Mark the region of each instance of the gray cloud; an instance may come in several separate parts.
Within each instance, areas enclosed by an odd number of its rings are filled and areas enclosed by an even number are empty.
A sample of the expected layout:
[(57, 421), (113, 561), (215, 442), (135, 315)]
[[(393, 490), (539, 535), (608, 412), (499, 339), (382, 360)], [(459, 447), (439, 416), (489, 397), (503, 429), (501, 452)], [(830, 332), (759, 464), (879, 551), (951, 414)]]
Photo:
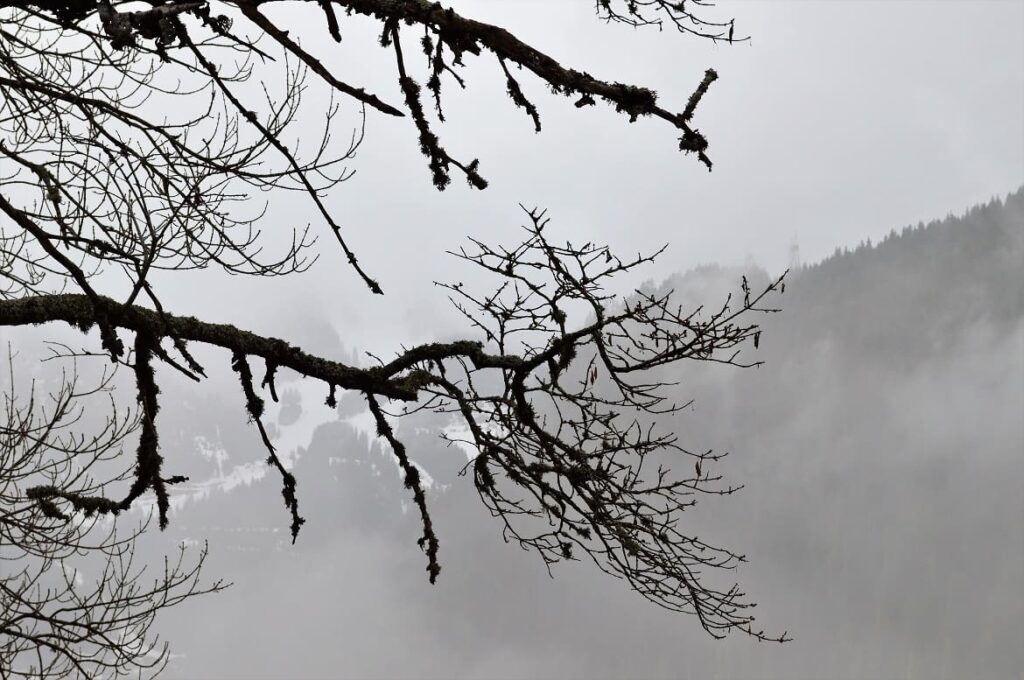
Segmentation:
[[(321, 406), (323, 395), (302, 394), (303, 421), (280, 420), (280, 432), (313, 421), (296, 466), (303, 512), (310, 520), (295, 547), (286, 544), (286, 517), (273, 476), (182, 508), (167, 533), (148, 536), (145, 549), (154, 556), (183, 538), (212, 541), (209, 573), (236, 581), (233, 589), (169, 612), (161, 623), (177, 654), (169, 677), (728, 677), (1011, 677), (1024, 663), (1016, 636), (1024, 615), (1021, 583), (1024, 375), (1018, 254), (1014, 278), (970, 292), (992, 260), (975, 258), (953, 286), (933, 276), (910, 249), (883, 267), (858, 258), (862, 279), (805, 273), (765, 335), (766, 367), (738, 373), (694, 369), (684, 384), (697, 405), (674, 424), (687, 441), (733, 451), (723, 470), (749, 487), (735, 498), (708, 501), (692, 513), (700, 535), (746, 552), (752, 561), (737, 576), (760, 604), (761, 623), (795, 633), (789, 646), (758, 645), (746, 639), (707, 640), (694, 621), (658, 610), (586, 564), (562, 566), (550, 580), (538, 559), (508, 544), (455, 470), (461, 454), (404, 425), (416, 457), (449, 489), (432, 495), (445, 569), (436, 588), (428, 586), (404, 492), (386, 452)], [(481, 194), (459, 184), (435, 193), (409, 121), (370, 117), (353, 179), (332, 196), (364, 265), (380, 277), (388, 295), (377, 299), (361, 288), (327, 238), (317, 267), (291, 280), (254, 281), (203, 272), (166, 279), (167, 308), (303, 342), (312, 350), (346, 359), (465, 331), (432, 280), (476, 279), (443, 254), (471, 235), (498, 243), (517, 239), (518, 203), (550, 207), (554, 230), (568, 239), (607, 241), (624, 253), (673, 246), (645, 275), (656, 282), (710, 261), (734, 266), (749, 259), (775, 274), (785, 267), (794, 235), (810, 263), (868, 236), (876, 242), (892, 228), (943, 215), (1018, 187), (1024, 175), (1024, 4), (1008, 2), (790, 2), (722, 4), (754, 38), (751, 46), (712, 46), (671, 35), (605, 26), (591, 19), (586, 3), (475, 1), (455, 5), (513, 28), (563, 60), (615, 79), (647, 83), (680, 106), (707, 66), (722, 74), (697, 114), (717, 165), (712, 174), (677, 152), (670, 131), (650, 120), (628, 125), (609, 109), (579, 112), (524, 77), (523, 85), (540, 106), (545, 131), (539, 136), (507, 99), (493, 64), (469, 64), (470, 91), (452, 94), (445, 138), (452, 151), (479, 158), (492, 187)], [(165, 453), (198, 479), (217, 474), (216, 460), (197, 455), (195, 433), (222, 448), (228, 469), (263, 458), (231, 374), (226, 368), (200, 393), (168, 376), (161, 419)], [(309, 36), (331, 64), (369, 85), (380, 80), (390, 59), (352, 17), (342, 46)], [(285, 201), (270, 205), (268, 237), (316, 218), (304, 205)], [(696, 300), (736, 282), (739, 270), (726, 268), (679, 280)], [(850, 306), (851, 292), (876, 281), (891, 284), (886, 305)], [(961, 318), (942, 305), (953, 290), (970, 315)], [(900, 281), (936, 296), (895, 295)], [(946, 271), (970, 264), (963, 254)]]
[[(737, 497), (704, 500), (690, 515), (695, 535), (746, 553), (751, 562), (736, 577), (760, 604), (760, 623), (770, 630), (789, 629), (797, 639), (786, 645), (764, 645), (736, 636), (720, 643), (707, 638), (693, 621), (655, 608), (588, 564), (557, 565), (550, 580), (537, 557), (500, 541), (499, 526), (483, 512), (467, 480), (455, 475), (463, 453), (442, 447), (424, 419), (402, 421), (398, 432), (436, 481), (431, 501), (445, 568), (437, 587), (426, 584), (415, 516), (400, 509), (408, 500), (386, 451), (355, 431), (351, 404), (331, 423), (320, 426), (295, 467), (309, 524), (294, 547), (280, 534), (231, 533), (214, 528), (284, 526), (273, 478), (181, 512), (166, 539), (209, 536), (216, 550), (210, 569), (237, 579), (233, 591), (177, 609), (164, 619), (165, 629), (185, 655), (176, 661), (171, 677), (699, 677), (764, 678), (1011, 677), (1023, 661), (1016, 636), (1024, 609), (1019, 576), (1024, 554), (1021, 452), (1024, 441), (1024, 298), (1015, 284), (1022, 248), (1022, 192), (1006, 207), (993, 205), (793, 273), (780, 314), (766, 320), (760, 369), (737, 370), (695, 365), (677, 375), (680, 398), (697, 397), (696, 405), (671, 423), (686, 444), (733, 452), (721, 465), (728, 480), (748, 485)], [(684, 301), (716, 299), (737, 284), (741, 269), (709, 267), (665, 281)], [(229, 421), (213, 406), (220, 398), (200, 407), (215, 422)], [(746, 270), (755, 282), (765, 273)]]

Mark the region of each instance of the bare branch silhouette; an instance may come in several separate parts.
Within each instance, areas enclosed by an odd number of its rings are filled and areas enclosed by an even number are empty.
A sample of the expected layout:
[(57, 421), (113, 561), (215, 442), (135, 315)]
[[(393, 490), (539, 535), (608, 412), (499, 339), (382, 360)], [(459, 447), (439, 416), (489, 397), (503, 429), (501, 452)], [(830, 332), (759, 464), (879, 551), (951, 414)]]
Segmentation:
[[(688, 359), (748, 366), (740, 348), (760, 335), (750, 316), (771, 311), (766, 296), (782, 288), (780, 279), (758, 293), (742, 283), (741, 295), (712, 312), (674, 308), (671, 297), (637, 293), (621, 300), (606, 292), (609, 280), (645, 264), (658, 254), (623, 260), (602, 245), (556, 245), (542, 212), (529, 211), (524, 242), (497, 249), (478, 239), (456, 255), (498, 277), (498, 289), (485, 295), (453, 283), (442, 284), (473, 330), (465, 340), (415, 346), (369, 369), (314, 355), (283, 340), (170, 311), (153, 281), (156, 272), (217, 268), (230, 274), (270, 277), (301, 273), (316, 259), (314, 230), (289, 225), (291, 242), (278, 253), (265, 252), (266, 206), (259, 193), (297, 192), (310, 205), (365, 287), (379, 295), (383, 288), (361, 263), (331, 200), (331, 191), (348, 178), (367, 115), (408, 116), (437, 189), (449, 186), (453, 168), (478, 190), (488, 186), (478, 159), (460, 160), (443, 145), (436, 124), (445, 122), (443, 81), (467, 87), (464, 58), (490, 57), (509, 97), (540, 133), (541, 117), (531, 83), (572, 99), (579, 110), (603, 100), (632, 122), (644, 116), (669, 124), (683, 150), (711, 169), (707, 138), (692, 123), (717, 74), (709, 68), (689, 96), (669, 109), (650, 88), (613, 82), (567, 66), (510, 32), (427, 0), (316, 0), (323, 25), (298, 29), (276, 13), (300, 0), (172, 0), (147, 4), (88, 0), (0, 0), (0, 327), (63, 323), (99, 333), (101, 354), (133, 374), (139, 414), (83, 448), (47, 439), (64, 417), (52, 412), (48, 428), (21, 413), (8, 423), (12, 464), (3, 517), (27, 517), (36, 572), (51, 573), (63, 550), (80, 551), (84, 526), (94, 533), (153, 493), (158, 526), (167, 527), (172, 486), (186, 478), (159, 450), (160, 365), (200, 383), (207, 375), (188, 343), (226, 349), (241, 387), (240, 407), (259, 431), (270, 464), (279, 472), (294, 542), (302, 525), (298, 482), (277, 452), (263, 423), (263, 390), (276, 400), (275, 373), (281, 367), (325, 384), (329, 407), (345, 389), (366, 400), (380, 436), (392, 448), (418, 511), (430, 582), (441, 573), (440, 543), (418, 468), (388, 418), (389, 401), (459, 415), (477, 455), (469, 468), (484, 505), (501, 520), (506, 536), (538, 552), (546, 563), (586, 556), (658, 605), (695, 615), (712, 636), (738, 629), (761, 639), (786, 639), (754, 628), (749, 603), (736, 586), (720, 588), (706, 572), (732, 569), (743, 556), (698, 540), (681, 522), (681, 513), (701, 496), (733, 493), (710, 469), (718, 454), (690, 452), (656, 425), (680, 406), (666, 402), (650, 371)], [(72, 580), (52, 591), (28, 571), (3, 582), (14, 615), (1, 624), (10, 659), (54, 657), (43, 676), (158, 669), (166, 655), (144, 642), (155, 612), (200, 591), (198, 569), (177, 561), (147, 590), (132, 565), (134, 537), (112, 532), (89, 549), (107, 559), (92, 595), (81, 595)], [(395, 99), (352, 83), (302, 39), (313, 30), (341, 42), (353, 14), (379, 31), (379, 42), (393, 57)], [(597, 18), (634, 27), (669, 27), (700, 38), (735, 43), (734, 23), (705, 18), (708, 3), (655, 0), (595, 0)], [(120, 454), (130, 435), (135, 455), (130, 469), (94, 479), (77, 471)], [(320, 131), (298, 122), (306, 91), (317, 86), (327, 92)], [(333, 135), (341, 100), (356, 101), (364, 117), (350, 136)], [(82, 396), (71, 389), (54, 397), (64, 410)], [(264, 377), (257, 387), (252, 360), (263, 360)], [(413, 55), (421, 52), (427, 64), (419, 71)]]
[[(83, 498), (100, 493), (106, 485), (128, 480), (133, 470), (124, 468), (122, 446), (140, 427), (140, 417), (117, 409), (109, 394), (110, 374), (103, 376), (95, 386), (84, 388), (75, 374), (65, 375), (56, 390), (44, 396), (34, 384), (22, 388), (11, 365), (11, 383), (4, 395), (3, 418), (0, 422), (0, 556), (5, 564), (0, 586), (0, 675), (12, 678), (53, 678), (90, 677), (159, 671), (167, 661), (169, 649), (150, 631), (157, 613), (190, 597), (223, 589), (224, 582), (202, 585), (198, 576), (207, 551), (203, 548), (192, 561), (183, 545), (176, 556), (165, 560), (161, 572), (152, 578), (135, 559), (135, 541), (147, 524), (112, 523), (91, 512), (65, 512), (46, 494), (33, 494), (33, 489), (54, 489)], [(87, 432), (80, 424), (84, 409), (107, 399), (111, 412), (95, 431)]]

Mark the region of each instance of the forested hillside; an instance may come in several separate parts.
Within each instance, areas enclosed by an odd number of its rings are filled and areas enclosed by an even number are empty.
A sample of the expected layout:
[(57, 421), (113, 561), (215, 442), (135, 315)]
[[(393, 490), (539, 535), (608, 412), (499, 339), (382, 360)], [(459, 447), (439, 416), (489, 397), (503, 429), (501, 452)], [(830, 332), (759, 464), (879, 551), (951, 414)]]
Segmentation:
[[(319, 392), (308, 394), (299, 383), (284, 384), (276, 437), (301, 444), (294, 456), (302, 513), (310, 520), (292, 547), (275, 476), (231, 475), (235, 465), (261, 459), (257, 442), (229, 433), (245, 419), (237, 394), (229, 391), (183, 405), (176, 415), (202, 430), (210, 475), (224, 480), (181, 508), (169, 531), (191, 540), (215, 537), (210, 567), (242, 585), (169, 616), (167, 634), (189, 655), (175, 660), (171, 677), (317, 675), (336, 677), (514, 677), (1008, 677), (1018, 670), (1022, 602), (1024, 438), (1024, 190), (958, 215), (894, 232), (879, 244), (864, 244), (790, 273), (776, 314), (765, 317), (760, 349), (747, 358), (766, 362), (749, 370), (699, 365), (671, 375), (679, 401), (696, 401), (671, 422), (684, 446), (732, 452), (716, 469), (744, 490), (731, 498), (704, 497), (692, 512), (692, 531), (703, 539), (746, 553), (750, 561), (735, 576), (761, 605), (759, 623), (769, 630), (790, 630), (796, 641), (770, 647), (739, 638), (716, 644), (673, 615), (658, 610), (588, 564), (556, 565), (549, 580), (540, 559), (501, 542), (501, 527), (481, 508), (469, 479), (456, 476), (467, 454), (438, 440), (443, 423), (424, 417), (400, 421), (398, 429), (415, 461), (432, 476), (431, 499), (444, 570), (436, 587), (428, 586), (415, 542), (418, 526), (393, 461), (374, 439), (358, 400), (343, 400), (332, 418)], [(767, 273), (711, 266), (680, 274), (660, 284), (687, 304), (720, 300), (746, 273), (755, 287)], [(265, 622), (258, 636), (222, 617), (237, 611)], [(247, 663), (242, 649), (282, 650)], [(319, 660), (287, 652), (316, 644)], [(222, 645), (198, 644), (216, 635)], [(327, 599), (336, 607), (311, 607)]]

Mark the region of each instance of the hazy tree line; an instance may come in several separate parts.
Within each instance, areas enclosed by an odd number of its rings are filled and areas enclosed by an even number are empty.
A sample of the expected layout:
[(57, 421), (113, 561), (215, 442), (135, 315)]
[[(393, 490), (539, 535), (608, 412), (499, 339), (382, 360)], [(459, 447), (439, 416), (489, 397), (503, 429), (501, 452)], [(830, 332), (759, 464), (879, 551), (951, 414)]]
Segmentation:
[[(672, 420), (677, 433), (732, 454), (721, 463), (731, 479), (748, 487), (727, 501), (710, 500), (694, 508), (689, 527), (748, 549), (752, 564), (740, 574), (772, 594), (772, 613), (794, 627), (795, 643), (779, 648), (704, 645), (667, 618), (620, 598), (579, 564), (556, 565), (553, 580), (523, 567), (537, 558), (497, 541), (494, 523), (471, 512), (475, 500), (457, 477), (467, 455), (437, 438), (449, 421), (424, 414), (398, 423), (415, 459), (435, 481), (429, 493), (440, 526), (451, 528), (451, 552), (463, 556), (439, 592), (423, 592), (398, 575), (417, 557), (406, 545), (415, 532), (394, 482), (399, 472), (370, 432), (358, 428), (358, 403), (341, 402), (336, 419), (318, 425), (295, 466), (295, 475), (313, 487), (309, 549), (327, 564), (310, 585), (283, 585), (274, 606), (294, 617), (267, 632), (294, 642), (336, 634), (339, 651), (300, 667), (311, 676), (335, 668), (353, 675), (431, 677), (447, 673), (497, 677), (496, 662), (508, 674), (596, 677), (705, 675), (815, 677), (961, 677), (967, 673), (999, 678), (1013, 672), (1016, 650), (1013, 622), (1024, 606), (1016, 582), (1024, 553), (1019, 492), (1024, 386), (1005, 378), (1024, 372), (1024, 310), (1018, 285), (1024, 227), (1023, 191), (790, 273), (781, 313), (768, 319), (760, 346), (765, 365), (745, 372), (701, 364), (683, 365), (673, 397), (695, 403)], [(216, 535), (225, 550), (213, 562), (262, 584), (284, 579), (291, 561), (276, 513), (262, 502), (269, 479), (184, 507), (176, 531), (194, 540)], [(747, 276), (753, 286), (769, 275), (757, 269), (708, 265), (651, 286), (683, 302), (720, 298)], [(241, 647), (255, 632), (243, 627), (221, 647), (180, 661), (177, 673), (205, 666), (230, 676), (216, 656)], [(379, 609), (363, 592), (376, 564), (386, 564), (395, 586)], [(347, 612), (311, 614), (302, 599), (323, 587), (348, 604)], [(422, 661), (378, 663), (394, 645), (422, 656)], [(191, 402), (185, 414), (216, 414), (217, 395)], [(244, 448), (227, 430), (222, 444), (234, 460), (245, 459)], [(251, 668), (269, 676), (285, 668), (264, 659)], [(206, 415), (205, 435), (215, 439), (217, 415)], [(268, 566), (245, 570), (254, 552), (268, 560)], [(320, 405), (307, 399), (298, 408), (315, 413)], [(901, 314), (914, 314), (916, 324), (895, 323)], [(424, 640), (411, 633), (426, 628), (434, 631)]]

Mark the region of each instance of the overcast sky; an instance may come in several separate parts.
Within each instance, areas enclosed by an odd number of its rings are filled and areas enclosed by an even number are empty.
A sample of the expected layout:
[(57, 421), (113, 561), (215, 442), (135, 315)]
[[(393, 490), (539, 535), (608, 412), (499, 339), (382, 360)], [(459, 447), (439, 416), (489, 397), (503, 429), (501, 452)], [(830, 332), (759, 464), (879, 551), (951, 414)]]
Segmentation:
[[(460, 180), (440, 194), (432, 186), (413, 122), (370, 113), (353, 177), (329, 198), (362, 264), (382, 282), (386, 296), (374, 297), (358, 281), (326, 233), (319, 262), (307, 275), (274, 280), (177, 275), (164, 287), (166, 307), (287, 338), (317, 335), (309, 329), (332, 325), (347, 347), (386, 352), (402, 344), (465, 331), (433, 280), (472, 279), (445, 253), (471, 235), (493, 243), (513, 243), (522, 219), (518, 204), (549, 208), (554, 235), (579, 241), (607, 241), (621, 253), (654, 250), (668, 241), (670, 251), (637, 279), (660, 279), (703, 263), (739, 264), (752, 260), (776, 274), (787, 266), (791, 242), (798, 242), (805, 263), (822, 259), (836, 248), (958, 211), (1017, 188), (1024, 181), (1024, 2), (723, 2), (714, 10), (753, 38), (749, 44), (715, 45), (665, 31), (604, 25), (593, 17), (590, 1), (477, 0), (451, 3), (469, 17), (499, 23), (565, 65), (603, 78), (654, 87), (665, 107), (680, 111), (708, 66), (721, 76), (707, 94), (694, 120), (709, 139), (714, 172), (676, 151), (676, 134), (663, 120), (631, 124), (605, 105), (578, 110), (525, 73), (519, 78), (525, 92), (539, 106), (544, 131), (534, 135), (529, 118), (510, 103), (496, 62), (468, 57), (463, 94), (446, 81), (448, 123), (435, 128), (452, 155), (465, 160), (478, 158), (491, 187), (480, 193)], [(819, 543), (794, 529), (792, 544), (765, 529), (764, 609), (802, 629), (807, 642), (783, 652), (753, 651), (746, 641), (695, 657), (695, 678), (722, 664), (723, 649), (738, 651), (733, 675), (755, 676), (763, 659), (784, 678), (823, 659), (844, 668), (894, 668), (907, 649), (922, 650), (923, 661), (951, 665), (930, 652), (952, 655), (961, 617), (950, 614), (953, 588), (970, 606), (973, 573), (940, 560), (948, 555), (955, 528), (935, 513), (950, 497), (945, 486), (951, 467), (929, 459), (903, 476), (888, 455), (912, 449), (923, 457), (943, 448), (975, 475), (951, 488), (977, 502), (985, 521), (962, 520), (981, 554), (1001, 531), (970, 532), (1005, 519), (973, 491), (1020, 478), (1015, 405), (1021, 403), (1019, 333), (1001, 344), (970, 349), (986, 370), (959, 362), (964, 374), (920, 367), (920, 376), (884, 375), (868, 389), (859, 421), (843, 409), (841, 423), (801, 407), (792, 429), (751, 433), (773, 464), (825, 471), (804, 489), (799, 475), (788, 477), (789, 487), (767, 474), (747, 506), (752, 516), (789, 504), (794, 522), (820, 520)], [(304, 664), (310, 675), (329, 675), (339, 664), (353, 674), (361, 662), (385, 675), (382, 659), (404, 669), (415, 655), (467, 648), (464, 638), (491, 645), (479, 667), (468, 667), (467, 677), (522, 668), (524, 675), (544, 666), (543, 645), (560, 645), (529, 627), (533, 602), (547, 603), (549, 615), (573, 613), (556, 596), (567, 582), (528, 594), (509, 588), (504, 606), (519, 612), (517, 638), (483, 613), (438, 622), (439, 612), (459, 607), (458, 570), (472, 571), (472, 560), (454, 561), (449, 584), (427, 592), (416, 564), (407, 572), (431, 607), (388, 598), (395, 582), (377, 560), (387, 552), (360, 552), (360, 544), (311, 546), (323, 554), (295, 558), (315, 586), (282, 589), (269, 602), (251, 595), (269, 592), (282, 582), (272, 567), (253, 567), (274, 587), (239, 573), (240, 584), (222, 599), (202, 604), (209, 613), (182, 649), (228, 676), (238, 660), (205, 641), (234, 634), (237, 647), (262, 652), (290, 635), (300, 659), (257, 660), (253, 664)], [(343, 45), (328, 39), (319, 12), (287, 10), (294, 35), (301, 35), (341, 79), (398, 102), (391, 53), (376, 46), (378, 27), (357, 17), (342, 17)], [(621, 636), (630, 653), (649, 653), (630, 641), (632, 624), (649, 627), (651, 656), (673, 659), (678, 631), (648, 614), (625, 614), (603, 641)], [(1010, 620), (1010, 628), (965, 617), (964, 630), (978, 640), (996, 639), (1002, 664), (1016, 663), (1006, 651), (1018, 599), (976, 611), (979, 620), (995, 611)], [(861, 488), (843, 480), (865, 448), (902, 484), (896, 493), (882, 474), (863, 516)], [(274, 199), (265, 228), (323, 227), (298, 195)], [(881, 626), (897, 599), (873, 582), (876, 556), (889, 554), (892, 589), (909, 591), (906, 621), (893, 627)], [(366, 601), (339, 598), (325, 605), (320, 587), (353, 559)], [(973, 466), (974, 459), (957, 458), (989, 410), (1002, 429), (986, 430), (999, 455)], [(934, 425), (946, 422), (947, 402), (924, 399), (926, 418), (900, 408), (922, 395), (961, 393), (955, 437)], [(848, 395), (851, 386), (828, 373), (831, 362), (803, 368), (828, 394)], [(609, 581), (608, 601), (594, 604), (595, 611), (635, 612)], [(892, 448), (870, 448), (879, 423), (891, 417)], [(343, 139), (358, 122), (357, 109), (344, 107), (335, 128)], [(1007, 542), (1013, 558), (999, 562), (1003, 580), (1020, 563), (1020, 540)], [(337, 357), (330, 333), (308, 348)], [(942, 479), (913, 494), (922, 469)], [(231, 632), (219, 616), (258, 620)], [(948, 588), (945, 610), (931, 615), (937, 589)], [(913, 550), (899, 551), (915, 540), (931, 551), (915, 562)], [(412, 643), (396, 653), (380, 631)], [(325, 103), (313, 87), (304, 101), (310, 111)], [(475, 608), (491, 583), (463, 595)], [(921, 562), (946, 580), (921, 581)], [(585, 625), (571, 631), (580, 638), (571, 649), (587, 649)], [(823, 646), (850, 632), (841, 653)], [(814, 572), (822, 553), (838, 567)], [(821, 492), (816, 504), (801, 505), (801, 494)], [(892, 631), (926, 639), (912, 646)], [(988, 647), (974, 645), (971, 659), (983, 659)], [(579, 658), (566, 658), (564, 668), (580, 670)], [(1016, 352), (1004, 365), (986, 358)], [(594, 669), (613, 651), (598, 649)], [(412, 549), (402, 555), (411, 564), (422, 556)], [(741, 522), (729, 524), (736, 531), (757, 533)], [(808, 573), (824, 580), (804, 588)]]
[[(337, 189), (329, 202), (346, 224), (350, 244), (387, 292), (383, 300), (370, 295), (346, 266), (340, 253), (325, 238), (322, 259), (310, 274), (286, 282), (231, 279), (209, 303), (209, 316), (232, 309), (237, 321), (282, 334), (291, 314), (327, 316), (349, 344), (364, 347), (419, 340), (457, 321), (432, 281), (464, 275), (442, 251), (459, 246), (469, 234), (494, 242), (511, 243), (522, 218), (517, 203), (548, 208), (558, 235), (585, 240), (603, 240), (626, 252), (672, 244), (667, 254), (641, 277), (659, 278), (704, 262), (740, 263), (750, 259), (776, 272), (787, 266), (790, 243), (798, 241), (804, 262), (819, 260), (837, 247), (883, 236), (891, 229), (941, 216), (1016, 188), (1024, 179), (1024, 2), (722, 2), (710, 12), (736, 17), (737, 30), (753, 37), (747, 45), (715, 45), (668, 31), (636, 30), (595, 20), (588, 2), (523, 0), (461, 0), (452, 5), (469, 16), (502, 24), (564, 64), (604, 78), (653, 87), (668, 109), (680, 109), (708, 66), (721, 74), (696, 113), (695, 124), (709, 137), (714, 172), (678, 152), (672, 127), (656, 119), (631, 124), (604, 104), (579, 111), (524, 72), (519, 78), (526, 94), (538, 104), (545, 131), (535, 135), (528, 117), (508, 100), (497, 63), (467, 55), (467, 92), (446, 81), (448, 123), (436, 128), (451, 154), (463, 159), (478, 158), (491, 187), (480, 193), (456, 176), (444, 194), (433, 189), (412, 121), (369, 113), (365, 141), (351, 166), (357, 176)], [(386, 100), (399, 101), (391, 54), (375, 45), (377, 30), (359, 17), (343, 18), (344, 44), (337, 47), (320, 27), (321, 15), (288, 10), (292, 24), (311, 26), (303, 38), (342, 78), (375, 91)], [(322, 229), (311, 209), (291, 196), (274, 200), (267, 230), (308, 223)], [(284, 315), (273, 323), (250, 304), (255, 290)], [(345, 138), (359, 117), (350, 106), (336, 119), (335, 134)], [(324, 91), (313, 88), (306, 99), (307, 111), (319, 111)], [(207, 279), (175, 280), (185, 294)]]
[[(741, 638), (716, 647), (691, 620), (667, 619), (620, 584), (596, 574), (548, 582), (539, 561), (506, 545), (482, 506), (464, 514), (473, 490), (460, 478), (462, 496), (437, 494), (446, 572), (435, 590), (424, 579), (421, 552), (373, 512), (374, 476), (345, 478), (369, 444), (323, 405), (323, 384), (282, 385), (304, 414), (289, 432), (278, 407), (272, 423), (283, 459), (311, 464), (298, 489), (329, 489), (302, 499), (312, 537), (290, 551), (213, 540), (209, 575), (238, 581), (228, 593), (169, 611), (168, 637), (188, 661), (211, 677), (441, 674), (453, 668), (465, 676), (628, 676), (640, 666), (664, 676), (812, 677), (818, 668), (844, 669), (854, 677), (880, 676), (911, 662), (904, 675), (929, 677), (1020, 672), (1022, 528), (1024, 325), (986, 312), (1020, 307), (1020, 279), (991, 293), (982, 272), (958, 270), (971, 323), (945, 305), (946, 279), (910, 278), (924, 257), (908, 248), (905, 269), (884, 272), (951, 317), (915, 336), (913, 297), (888, 296), (893, 329), (911, 337), (908, 357), (875, 351), (874, 337), (840, 353), (835, 337), (878, 322), (877, 305), (845, 308), (840, 298), (873, 282), (867, 267), (861, 283), (831, 291), (817, 344), (805, 347), (795, 328), (784, 363), (755, 373), (761, 382), (695, 382), (697, 406), (672, 423), (682, 429), (724, 421), (715, 450), (730, 450), (753, 490), (725, 514), (709, 510), (701, 527), (752, 549), (759, 560), (743, 573), (772, 620), (799, 631), (800, 642), (777, 651)], [(457, 173), (446, 192), (436, 192), (411, 119), (367, 113), (364, 142), (349, 167), (356, 174), (325, 199), (364, 267), (387, 294), (375, 297), (361, 284), (302, 192), (273, 194), (262, 228), (269, 247), (308, 225), (321, 238), (319, 262), (306, 274), (274, 279), (227, 277), (218, 272), (172, 272), (155, 280), (166, 310), (284, 338), (329, 358), (350, 361), (353, 348), (386, 357), (399, 346), (470, 333), (433, 280), (488, 284), (447, 254), (474, 237), (496, 245), (517, 243), (524, 216), (518, 204), (549, 210), (552, 238), (609, 243), (622, 256), (670, 247), (656, 263), (619, 284), (620, 291), (704, 264), (758, 264), (775, 276), (788, 265), (793, 242), (807, 264), (849, 246), (1004, 195), (1024, 184), (1024, 1), (721, 0), (707, 17), (735, 23), (750, 42), (717, 45), (677, 33), (604, 24), (594, 16), (592, 0), (448, 0), (465, 16), (499, 24), (569, 68), (657, 90), (663, 107), (680, 112), (708, 67), (719, 73), (693, 120), (709, 140), (714, 172), (678, 151), (675, 129), (660, 119), (630, 122), (605, 104), (579, 109), (524, 71), (517, 75), (523, 91), (539, 107), (543, 133), (510, 100), (497, 62), (466, 54), (466, 92), (444, 80), (447, 123), (434, 126), (448, 152), (463, 161), (478, 159), (491, 188), (472, 190)], [(245, 420), (235, 378), (223, 360), (199, 389), (162, 368), (161, 449), (177, 463), (265, 470), (258, 437)], [(341, 16), (343, 44), (331, 41), (316, 3), (269, 3), (268, 11), (341, 79), (399, 104), (392, 52), (378, 46), (379, 23)], [(278, 496), (239, 489), (181, 510), (170, 531), (149, 540), (201, 540), (200, 531), (266, 530), (286, 519)], [(311, 77), (299, 135), (313, 141), (329, 92)], [(360, 123), (359, 107), (344, 101), (331, 133), (344, 141)], [(247, 507), (218, 514), (247, 495), (275, 518), (264, 521)], [(425, 71), (410, 28), (405, 51), (421, 82)], [(383, 505), (398, 513), (398, 480)], [(325, 452), (334, 480), (312, 465)], [(258, 72), (280, 88), (280, 69)], [(788, 393), (792, 412), (773, 414)], [(219, 439), (207, 452), (196, 437)], [(414, 458), (432, 450), (418, 440)], [(427, 436), (410, 425), (401, 436)]]

